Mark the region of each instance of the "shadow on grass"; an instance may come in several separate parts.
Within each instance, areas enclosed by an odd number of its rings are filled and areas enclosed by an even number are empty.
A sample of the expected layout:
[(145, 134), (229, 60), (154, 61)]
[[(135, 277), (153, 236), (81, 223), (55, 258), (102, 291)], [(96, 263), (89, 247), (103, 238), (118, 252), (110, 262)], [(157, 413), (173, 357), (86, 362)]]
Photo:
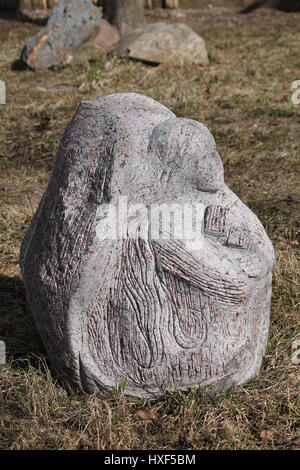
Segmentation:
[(28, 66), (20, 59), (16, 59), (18, 60), (13, 61), (11, 65), (11, 70), (14, 71), (23, 71), (30, 70)]
[(31, 364), (34, 364), (45, 352), (39, 335), (35, 327), (31, 314), (27, 311), (24, 287), (21, 279), (16, 277), (8, 277), (0, 274), (0, 340), (5, 341), (7, 361), (11, 360), (15, 367), (24, 367), (30, 357)]

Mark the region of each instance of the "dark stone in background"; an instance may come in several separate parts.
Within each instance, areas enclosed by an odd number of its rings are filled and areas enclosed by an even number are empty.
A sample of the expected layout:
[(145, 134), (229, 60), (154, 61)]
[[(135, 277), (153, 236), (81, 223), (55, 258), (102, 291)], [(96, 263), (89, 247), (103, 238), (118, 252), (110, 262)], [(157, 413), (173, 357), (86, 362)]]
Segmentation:
[(54, 9), (51, 17), (47, 25), (35, 36), (29, 39), (22, 53), (21, 60), (33, 69), (45, 69), (57, 65), (66, 65), (72, 62), (74, 49), (94, 35), (99, 31), (99, 25), (103, 10), (93, 5), (92, 0), (62, 0)]

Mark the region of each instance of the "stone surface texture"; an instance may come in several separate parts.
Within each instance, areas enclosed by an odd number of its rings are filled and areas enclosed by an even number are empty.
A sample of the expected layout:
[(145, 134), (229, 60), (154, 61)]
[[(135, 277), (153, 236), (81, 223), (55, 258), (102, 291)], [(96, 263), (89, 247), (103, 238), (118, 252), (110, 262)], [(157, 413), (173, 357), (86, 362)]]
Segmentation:
[(161, 22), (148, 24), (143, 28), (136, 29), (122, 39), (118, 45), (117, 50), (121, 57), (128, 57), (154, 63), (173, 63), (177, 64), (192, 63), (204, 65), (208, 63), (208, 56), (204, 40), (188, 26), (180, 23), (174, 24), (169, 24)]
[(144, 0), (102, 0), (103, 12), (103, 16), (108, 22), (116, 27), (121, 35), (128, 34), (132, 30), (136, 28), (142, 27), (145, 23), (144, 4)]
[[(178, 118), (164, 106), (145, 96), (131, 93), (109, 95), (94, 101), (82, 102), (64, 134), (47, 188), (22, 244), (20, 262), (28, 302), (54, 371), (63, 383), (77, 384), (88, 393), (98, 390), (105, 392), (126, 383), (125, 393), (133, 396), (146, 397), (160, 394), (172, 387), (186, 390), (192, 387), (201, 387), (212, 393), (225, 390), (233, 384), (242, 384), (258, 374), (267, 342), (274, 257), (273, 247), (260, 221), (224, 183), (222, 162), (213, 137), (203, 124), (189, 119)], [(193, 243), (171, 234), (179, 219), (174, 216), (169, 228), (162, 224), (159, 229), (159, 237), (149, 236), (149, 222), (143, 211), (129, 212), (137, 203), (145, 207), (178, 204), (201, 205), (203, 212), (202, 225)], [(120, 197), (127, 197), (128, 225), (122, 237), (111, 237), (109, 211), (117, 206)], [(159, 225), (157, 217), (150, 222)]]
[(74, 50), (81, 44), (99, 31), (99, 25), (102, 14), (102, 10), (94, 5), (92, 0), (61, 0), (55, 7), (51, 16), (46, 26), (40, 30), (37, 35), (29, 39), (22, 53), (21, 60), (33, 69), (46, 69), (53, 66), (67, 65), (72, 62)]
[(101, 48), (106, 50), (110, 50), (112, 47), (118, 43), (120, 39), (120, 35), (118, 29), (112, 25), (107, 21), (105, 19), (101, 19), (100, 22), (100, 32), (95, 38), (93, 42), (95, 45)]

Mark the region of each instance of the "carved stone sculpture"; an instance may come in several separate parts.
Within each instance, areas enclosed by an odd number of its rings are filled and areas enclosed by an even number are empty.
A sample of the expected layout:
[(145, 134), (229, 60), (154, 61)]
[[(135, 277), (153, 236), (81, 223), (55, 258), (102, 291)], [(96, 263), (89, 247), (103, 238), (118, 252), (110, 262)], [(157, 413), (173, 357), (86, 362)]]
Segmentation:
[[(222, 163), (213, 137), (203, 124), (189, 119), (179, 119), (164, 106), (147, 97), (132, 93), (107, 95), (96, 101), (82, 102), (63, 137), (48, 186), (23, 242), (21, 252), (21, 266), (28, 301), (53, 368), (63, 381), (81, 386), (86, 392), (107, 391), (126, 383), (125, 393), (135, 396), (156, 396), (172, 386), (183, 390), (201, 386), (210, 392), (223, 391), (233, 384), (246, 382), (258, 372), (267, 342), (274, 254), (272, 245), (263, 227), (257, 218), (224, 183)], [(189, 228), (181, 231), (181, 220)], [(196, 230), (189, 222), (196, 220)]]

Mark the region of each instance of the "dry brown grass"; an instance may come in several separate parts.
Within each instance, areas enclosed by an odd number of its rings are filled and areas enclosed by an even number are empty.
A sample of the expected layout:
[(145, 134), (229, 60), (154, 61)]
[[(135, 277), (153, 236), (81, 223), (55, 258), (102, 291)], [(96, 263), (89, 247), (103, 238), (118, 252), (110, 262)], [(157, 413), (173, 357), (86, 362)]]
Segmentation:
[[(112, 55), (61, 70), (34, 73), (12, 69), (11, 64), (19, 55), (25, 38), (38, 28), (31, 25), (0, 20), (0, 79), (6, 80), (8, 91), (8, 104), (0, 108), (0, 251), (1, 256), (0, 297), (0, 335), (7, 343), (9, 362), (0, 369), (0, 448), (9, 449), (151, 449), (250, 449), (299, 447), (300, 426), (299, 367), (291, 363), (291, 347), (293, 340), (300, 338), (299, 195), (300, 144), (299, 139), (300, 108), (292, 105), (290, 99), (290, 87), (293, 80), (300, 79), (299, 16), (263, 11), (248, 17), (240, 17), (225, 9), (213, 10), (202, 18), (188, 19), (192, 26), (203, 35), (207, 42), (211, 62), (208, 67), (152, 67), (140, 63), (120, 60)], [(113, 92), (126, 90), (144, 93), (164, 103), (179, 115), (198, 119), (206, 124), (214, 134), (225, 165), (226, 179), (229, 185), (258, 215), (267, 229), (276, 249), (277, 261), (275, 268), (269, 344), (261, 372), (257, 379), (243, 387), (236, 387), (222, 396), (209, 399), (196, 390), (186, 394), (173, 392), (151, 403), (131, 400), (116, 392), (107, 398), (81, 395), (76, 392), (67, 395), (51, 377), (40, 340), (26, 306), (18, 263), (20, 243), (46, 184), (62, 133), (80, 101)]]

